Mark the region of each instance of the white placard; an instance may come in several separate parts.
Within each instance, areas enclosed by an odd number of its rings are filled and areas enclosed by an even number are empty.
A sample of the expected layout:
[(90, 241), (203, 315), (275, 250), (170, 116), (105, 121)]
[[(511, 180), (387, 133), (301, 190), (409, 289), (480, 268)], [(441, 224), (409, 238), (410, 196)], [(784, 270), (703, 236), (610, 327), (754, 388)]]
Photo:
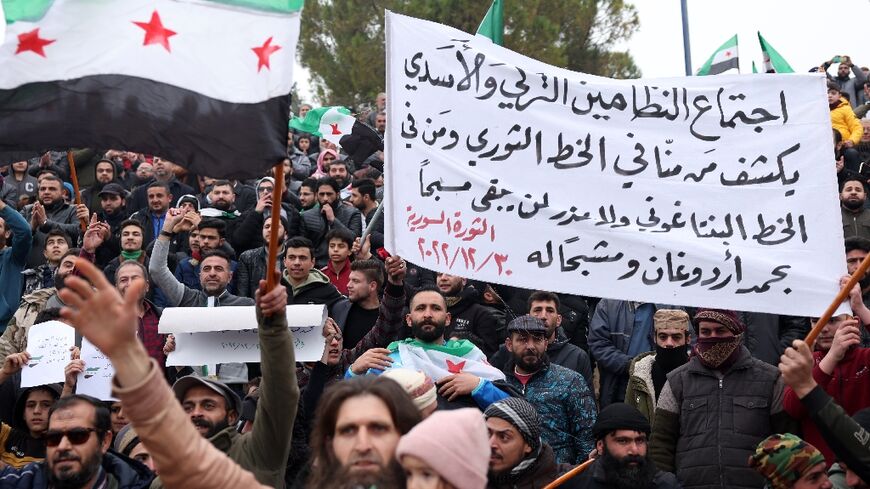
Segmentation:
[[(257, 331), (247, 330), (245, 331), (225, 331), (194, 333), (175, 333), (176, 349), (167, 356), (167, 366), (191, 366), (221, 363), (260, 363), (260, 351)], [(321, 359), (325, 345), (325, 339), (322, 335), (323, 326), (291, 328), (294, 341), (295, 361), (300, 362), (317, 361)]]
[(27, 352), (31, 354), (31, 359), (21, 372), (21, 387), (23, 388), (54, 383), (63, 383), (65, 379), (64, 371), (71, 359), (70, 347), (75, 346), (75, 330), (68, 325), (58, 321), (50, 321), (42, 323), (35, 324), (29, 328), (27, 338)]
[(387, 19), (387, 70), (388, 116), (385, 209), (386, 242), (389, 250), (427, 268), (483, 281), (599, 297), (818, 317), (838, 291), (838, 281), (846, 269), (824, 75), (813, 74), (717, 76), (645, 80), (615, 80), (568, 71), (517, 54), (487, 40), (445, 26), (388, 12)]
[(89, 395), (101, 400), (111, 401), (118, 400), (111, 395), (112, 385), (112, 381), (115, 372), (112, 364), (107, 356), (85, 338), (82, 338), (82, 343), (80, 357), (84, 364), (84, 371), (78, 376), (76, 390), (76, 394), (82, 394)]
[[(254, 306), (239, 306), (237, 307), (215, 307), (211, 308), (197, 307), (179, 307), (165, 308), (159, 322), (158, 329), (161, 334), (189, 333), (223, 331), (236, 331), (256, 329), (258, 325)], [(302, 305), (287, 305), (286, 314), (288, 325), (292, 328), (300, 327), (323, 326), (327, 316), (326, 306), (321, 304), (306, 304)]]

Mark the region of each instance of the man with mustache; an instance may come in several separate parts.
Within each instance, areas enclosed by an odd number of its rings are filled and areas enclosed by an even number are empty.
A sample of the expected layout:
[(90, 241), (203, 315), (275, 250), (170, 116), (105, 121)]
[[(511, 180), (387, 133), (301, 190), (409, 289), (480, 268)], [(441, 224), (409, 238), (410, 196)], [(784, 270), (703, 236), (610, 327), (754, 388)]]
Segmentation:
[(870, 238), (870, 211), (865, 209), (866, 195), (866, 190), (863, 182), (857, 178), (847, 178), (841, 183), (840, 192), (840, 198), (842, 219), (843, 223), (844, 237), (849, 238), (855, 236), (866, 238)]
[(112, 441), (112, 435), (109, 409), (101, 401), (85, 395), (72, 395), (58, 400), (50, 411), (48, 429), (45, 433), (46, 453), (45, 461), (27, 465), (19, 470), (8, 466), (0, 472), (5, 487), (25, 488), (86, 489), (98, 488), (147, 489), (155, 476), (143, 465), (109, 451)]
[(647, 454), (648, 437), (651, 430), (649, 421), (636, 408), (624, 403), (615, 403), (609, 405), (602, 410), (592, 430), (596, 441), (595, 463), (575, 479), (575, 487), (583, 489), (675, 489), (681, 487), (673, 474), (658, 470)]
[[(870, 239), (855, 236), (845, 239), (845, 245), (847, 268), (847, 273), (850, 275), (856, 271), (864, 259), (870, 252)], [(860, 279), (859, 284), (861, 290), (862, 300), (865, 305), (870, 304), (870, 271)], [(862, 330), (862, 347), (870, 347), (870, 330), (865, 326)]]
[(591, 428), (595, 422), (597, 411), (594, 396), (582, 376), (575, 371), (550, 363), (547, 353), (549, 331), (543, 319), (529, 315), (524, 315), (508, 323), (506, 345), (513, 357), (503, 367), (507, 384), (522, 393), (523, 397), (535, 408), (543, 421), (541, 438), (550, 445), (558, 462), (576, 464), (584, 460), (594, 447)]

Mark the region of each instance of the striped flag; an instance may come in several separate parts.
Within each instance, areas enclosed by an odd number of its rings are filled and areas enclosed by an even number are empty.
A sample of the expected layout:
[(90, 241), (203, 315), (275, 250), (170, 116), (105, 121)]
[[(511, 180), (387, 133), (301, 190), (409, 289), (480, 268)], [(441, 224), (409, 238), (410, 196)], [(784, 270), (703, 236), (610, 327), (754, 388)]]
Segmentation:
[(738, 44), (737, 35), (735, 35), (727, 41), (721, 46), (717, 50), (701, 67), (696, 74), (697, 76), (714, 75), (722, 73), (730, 69), (735, 69), (739, 70)]
[(447, 348), (426, 348), (409, 343), (398, 342), (397, 346), (403, 368), (408, 368), (424, 372), (436, 382), (445, 377), (464, 372), (489, 380), (504, 380), (505, 376), (502, 371), (490, 365), (482, 351), (476, 348), (467, 348), (459, 355), (460, 348), (449, 348), (450, 342)]
[(383, 151), (383, 141), (379, 134), (371, 127), (357, 120), (347, 108), (338, 106), (329, 106), (310, 109), (304, 118), (295, 117), (290, 122), (288, 127), (320, 137), (342, 148), (351, 160), (358, 164), (362, 163), (376, 151)]
[(763, 63), (764, 73), (793, 73), (794, 71), (784, 58), (765, 40), (759, 32), (757, 33), (763, 56)]
[(257, 177), (286, 156), (287, 124), (302, 0), (2, 0), (7, 27), (6, 38), (0, 49), (0, 152), (6, 154), (76, 147), (115, 148), (159, 155), (199, 174), (215, 177), (244, 178)]

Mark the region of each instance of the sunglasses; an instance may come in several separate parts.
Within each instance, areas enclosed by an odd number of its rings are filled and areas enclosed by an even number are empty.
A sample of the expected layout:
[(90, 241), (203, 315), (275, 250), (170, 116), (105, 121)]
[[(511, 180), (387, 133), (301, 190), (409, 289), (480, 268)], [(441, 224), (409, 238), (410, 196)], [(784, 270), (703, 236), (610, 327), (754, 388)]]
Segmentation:
[(52, 430), (45, 432), (44, 437), (47, 447), (57, 447), (65, 436), (72, 445), (80, 445), (88, 441), (92, 432), (101, 433), (101, 431), (94, 428), (74, 428), (67, 431), (52, 431)]

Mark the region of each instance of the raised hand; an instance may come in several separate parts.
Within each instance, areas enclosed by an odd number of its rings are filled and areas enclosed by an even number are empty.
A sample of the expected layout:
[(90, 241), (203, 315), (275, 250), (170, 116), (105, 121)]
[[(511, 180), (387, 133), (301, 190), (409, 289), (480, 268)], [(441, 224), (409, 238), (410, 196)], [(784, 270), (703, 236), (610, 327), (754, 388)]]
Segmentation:
[(403, 285), (407, 270), (405, 261), (400, 256), (392, 256), (387, 258), (385, 262), (388, 281), (392, 284), (397, 285)]
[(31, 358), (30, 354), (26, 352), (22, 352), (20, 353), (15, 353), (7, 355), (2, 367), (2, 374), (7, 377), (14, 375), (24, 367)]
[[(276, 279), (274, 288), (267, 293), (266, 290), (266, 280), (260, 280), (258, 289), (255, 293), (255, 298), (256, 306), (260, 311), (264, 317), (268, 317), (274, 314), (285, 314), (288, 297), (286, 288)], [(275, 270), (273, 273), (278, 274)]]
[(98, 247), (102, 245), (111, 233), (110, 228), (106, 223), (97, 221), (97, 217), (95, 213), (91, 216), (89, 225), (83, 237), (82, 244), (82, 248), (87, 252), (93, 254)]
[(803, 398), (816, 387), (816, 383), (812, 376), (814, 361), (812, 354), (808, 345), (803, 340), (795, 340), (792, 347), (787, 348), (781, 357), (779, 367), (783, 377), (784, 382), (795, 391), (799, 398)]

